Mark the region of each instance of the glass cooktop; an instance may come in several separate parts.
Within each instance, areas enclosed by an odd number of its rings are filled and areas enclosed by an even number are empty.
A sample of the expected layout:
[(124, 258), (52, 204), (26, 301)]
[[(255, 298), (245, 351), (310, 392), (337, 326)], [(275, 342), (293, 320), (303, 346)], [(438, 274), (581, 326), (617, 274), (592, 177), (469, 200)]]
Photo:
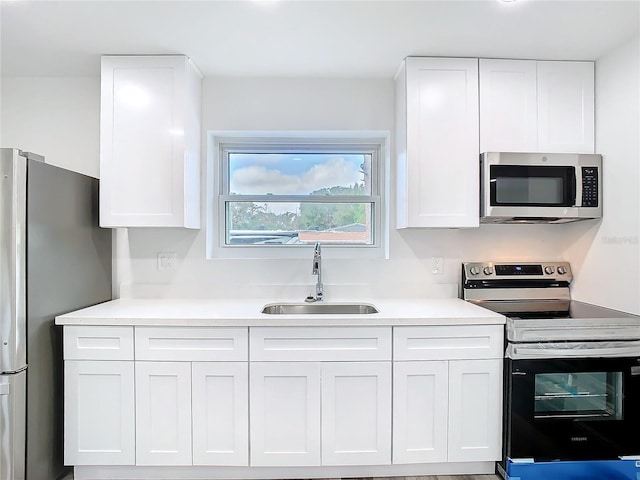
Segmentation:
[(599, 306), (571, 300), (569, 311), (538, 314), (531, 313), (524, 316), (505, 314), (507, 318), (506, 329), (507, 340), (511, 342), (569, 341), (612, 340), (640, 340), (640, 317), (635, 315)]

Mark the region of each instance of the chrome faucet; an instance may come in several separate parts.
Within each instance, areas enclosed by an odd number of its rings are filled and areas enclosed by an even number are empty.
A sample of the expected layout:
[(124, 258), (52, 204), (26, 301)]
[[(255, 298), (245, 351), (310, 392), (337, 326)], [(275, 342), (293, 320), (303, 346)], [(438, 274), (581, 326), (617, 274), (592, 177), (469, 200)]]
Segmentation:
[(304, 300), (307, 302), (313, 302), (322, 301), (323, 297), (322, 270), (321, 246), (319, 242), (315, 242), (312, 270), (312, 274), (317, 275), (317, 279), (315, 296), (310, 295)]

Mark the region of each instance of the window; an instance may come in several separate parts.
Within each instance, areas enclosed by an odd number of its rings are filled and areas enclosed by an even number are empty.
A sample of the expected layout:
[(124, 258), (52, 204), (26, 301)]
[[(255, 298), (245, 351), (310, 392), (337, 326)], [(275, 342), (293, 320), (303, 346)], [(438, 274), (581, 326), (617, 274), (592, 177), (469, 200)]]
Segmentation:
[(273, 249), (292, 248), (320, 243), (324, 245), (347, 247), (380, 247), (382, 210), (381, 197), (381, 143), (372, 143), (370, 139), (357, 140), (325, 139), (275, 139), (267, 138), (247, 139), (236, 138), (216, 138), (214, 148), (218, 158), (214, 163), (219, 190), (217, 210), (218, 246), (224, 248), (248, 248), (265, 247)]

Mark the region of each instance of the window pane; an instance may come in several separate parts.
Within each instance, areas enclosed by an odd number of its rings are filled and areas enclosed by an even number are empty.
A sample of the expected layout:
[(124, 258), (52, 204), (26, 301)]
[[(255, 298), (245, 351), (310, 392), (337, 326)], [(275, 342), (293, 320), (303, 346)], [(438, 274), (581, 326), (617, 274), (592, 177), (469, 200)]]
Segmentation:
[(371, 195), (371, 154), (332, 153), (250, 153), (228, 152), (229, 178), (229, 193), (243, 195)]
[(572, 373), (552, 373), (535, 375), (535, 418), (556, 417), (594, 420), (595, 418), (618, 419), (623, 419), (622, 404), (623, 390), (622, 372), (576, 372)]
[(373, 238), (371, 224), (373, 205), (369, 203), (292, 203), (274, 202), (266, 203), (244, 202), (228, 202), (226, 208), (228, 224), (226, 245), (282, 245), (307, 244), (319, 241), (325, 244), (342, 244), (371, 245)]

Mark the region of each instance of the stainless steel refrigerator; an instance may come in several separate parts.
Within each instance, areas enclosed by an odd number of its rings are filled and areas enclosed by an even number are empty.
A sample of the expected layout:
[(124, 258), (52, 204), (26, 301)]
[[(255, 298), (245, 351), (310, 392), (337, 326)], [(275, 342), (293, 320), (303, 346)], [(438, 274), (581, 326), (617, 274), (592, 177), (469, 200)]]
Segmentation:
[(111, 299), (111, 230), (98, 228), (98, 180), (47, 164), (42, 157), (15, 149), (1, 148), (0, 153), (0, 480), (53, 480), (63, 475), (63, 389), (62, 339), (60, 329), (54, 326), (54, 316)]

